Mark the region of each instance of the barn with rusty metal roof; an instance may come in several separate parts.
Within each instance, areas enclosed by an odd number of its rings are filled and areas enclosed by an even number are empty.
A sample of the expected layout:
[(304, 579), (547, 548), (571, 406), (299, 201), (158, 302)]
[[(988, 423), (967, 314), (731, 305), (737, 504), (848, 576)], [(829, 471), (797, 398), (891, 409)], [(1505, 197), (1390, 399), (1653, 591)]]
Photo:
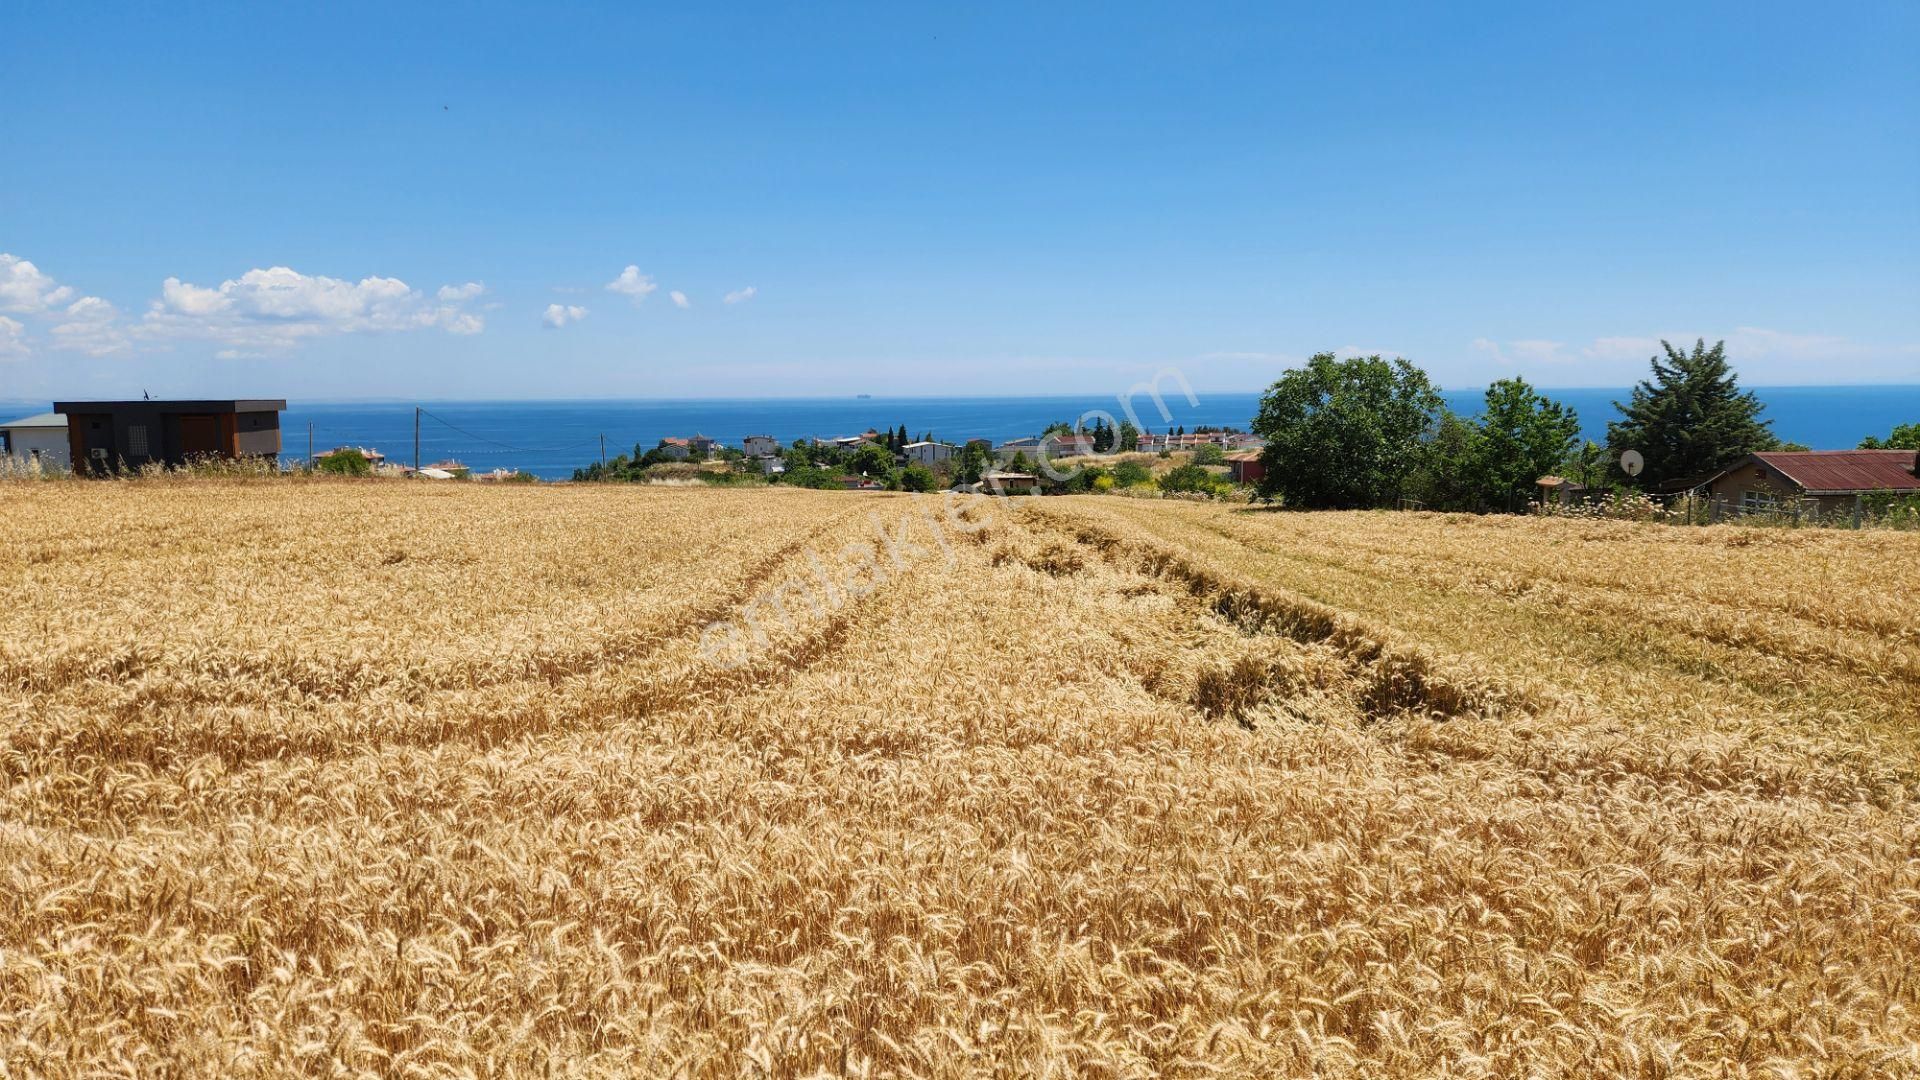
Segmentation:
[(1837, 451), (1787, 451), (1754, 453), (1727, 468), (1703, 485), (1713, 506), (1733, 512), (1765, 512), (1791, 502), (1825, 515), (1852, 512), (1863, 497), (1877, 495), (1920, 496), (1920, 454), (1910, 450), (1845, 450)]

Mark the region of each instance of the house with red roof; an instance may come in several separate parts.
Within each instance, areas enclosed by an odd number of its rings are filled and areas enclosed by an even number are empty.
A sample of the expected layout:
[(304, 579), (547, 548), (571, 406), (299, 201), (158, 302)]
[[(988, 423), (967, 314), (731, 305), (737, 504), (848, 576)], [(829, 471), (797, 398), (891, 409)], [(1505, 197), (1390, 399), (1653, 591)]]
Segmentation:
[(1920, 454), (1910, 450), (1842, 450), (1838, 451), (1788, 451), (1755, 453), (1737, 462), (1707, 481), (1703, 487), (1712, 506), (1721, 511), (1750, 512), (1780, 509), (1785, 503), (1800, 502), (1822, 515), (1852, 513), (1860, 497), (1874, 495), (1920, 496)]

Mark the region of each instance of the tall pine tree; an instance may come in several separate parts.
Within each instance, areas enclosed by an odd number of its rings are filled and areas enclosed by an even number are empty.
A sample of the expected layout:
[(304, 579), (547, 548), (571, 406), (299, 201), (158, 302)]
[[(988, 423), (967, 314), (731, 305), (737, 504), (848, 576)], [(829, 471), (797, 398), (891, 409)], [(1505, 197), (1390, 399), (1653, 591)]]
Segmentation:
[(1704, 480), (1749, 453), (1774, 449), (1779, 446), (1768, 421), (1758, 418), (1764, 407), (1752, 393), (1740, 391), (1726, 358), (1724, 340), (1709, 350), (1700, 339), (1690, 355), (1662, 341), (1665, 356), (1651, 358), (1653, 376), (1634, 387), (1629, 404), (1615, 403), (1623, 418), (1608, 425), (1608, 447), (1615, 457), (1628, 449), (1640, 451), (1646, 464), (1640, 482), (1651, 488), (1670, 487), (1682, 482)]

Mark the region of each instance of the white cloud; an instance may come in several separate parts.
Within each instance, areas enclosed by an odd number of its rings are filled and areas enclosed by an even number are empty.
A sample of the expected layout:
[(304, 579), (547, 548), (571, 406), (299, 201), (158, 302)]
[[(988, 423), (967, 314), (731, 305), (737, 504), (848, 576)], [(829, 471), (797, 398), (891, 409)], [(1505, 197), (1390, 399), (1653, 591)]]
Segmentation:
[(556, 303), (548, 305), (543, 314), (542, 321), (549, 328), (558, 329), (581, 320), (588, 314), (588, 308), (576, 305), (561, 305)]
[(444, 325), (448, 332), (458, 335), (468, 336), (480, 333), (485, 329), (485, 317), (476, 314), (458, 311), (448, 312), (443, 309), (442, 316)]
[(725, 303), (731, 305), (749, 301), (757, 295), (757, 288), (751, 285), (742, 289), (727, 293), (723, 299)]
[(25, 327), (18, 321), (5, 316), (0, 316), (0, 360), (24, 357), (29, 353), (25, 338)]
[(30, 261), (5, 253), (0, 253), (0, 310), (22, 313), (42, 313), (67, 302), (76, 291), (69, 286), (57, 285), (53, 278), (41, 271)]
[(169, 276), (138, 329), (140, 336), (158, 339), (206, 339), (228, 346), (220, 354), (238, 357), (262, 355), (286, 350), (306, 339), (330, 335), (440, 328), (455, 334), (473, 334), (484, 329), (484, 318), (461, 309), (458, 303), (477, 294), (478, 283), (443, 289), (438, 294), (445, 303), (434, 305), (400, 279), (370, 276), (355, 282), (318, 275), (307, 275), (282, 266), (251, 270), (216, 287), (201, 287)]
[(675, 307), (684, 310), (692, 307), (691, 302), (685, 293), (677, 290), (672, 290), (669, 294), (671, 300)]
[(1920, 373), (1920, 343), (1887, 345), (1856, 341), (1839, 335), (1796, 333), (1756, 327), (1738, 327), (1729, 332), (1675, 332), (1648, 336), (1634, 335), (1601, 336), (1582, 346), (1541, 339), (1495, 340), (1477, 337), (1471, 345), (1505, 367), (1536, 368), (1547, 365), (1575, 365), (1597, 383), (1619, 383), (1645, 377), (1649, 359), (1662, 354), (1662, 339), (1680, 349), (1690, 349), (1696, 340), (1725, 341), (1728, 358), (1744, 382), (1762, 384), (1833, 382), (1838, 378), (1853, 380), (1906, 379)]
[(458, 286), (451, 285), (443, 286), (437, 291), (437, 297), (441, 302), (456, 303), (476, 298), (486, 291), (484, 284), (479, 282), (468, 282)]
[(120, 314), (113, 304), (101, 298), (89, 296), (74, 302), (65, 311), (65, 320), (50, 330), (56, 347), (66, 350), (81, 352), (94, 356), (104, 356), (126, 351), (132, 345), (127, 331), (120, 323)]
[(658, 287), (650, 276), (641, 274), (637, 265), (628, 265), (617, 278), (605, 286), (607, 291), (629, 296), (636, 305), (642, 301)]
[(1486, 353), (1502, 366), (1511, 367), (1546, 364), (1562, 364), (1574, 362), (1574, 356), (1566, 352), (1566, 347), (1563, 343), (1544, 339), (1519, 339), (1503, 343), (1485, 338), (1477, 338), (1472, 343), (1474, 348)]

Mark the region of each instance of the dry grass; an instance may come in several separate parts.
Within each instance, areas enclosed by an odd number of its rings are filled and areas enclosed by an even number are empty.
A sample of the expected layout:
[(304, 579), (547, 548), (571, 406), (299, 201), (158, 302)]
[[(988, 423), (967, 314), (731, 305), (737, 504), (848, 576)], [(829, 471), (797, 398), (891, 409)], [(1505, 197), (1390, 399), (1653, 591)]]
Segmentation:
[[(942, 549), (915, 515), (930, 499), (778, 490), (178, 481), (0, 485), (0, 1042), (0, 1075), (767, 1075), (1920, 1076), (1920, 818), (1915, 801), (1920, 659), (1920, 537), (1407, 515), (1250, 513), (1219, 505), (1066, 498), (997, 509)], [(700, 648), (708, 623), (754, 615), (765, 644), (732, 666)], [(833, 604), (806, 604), (812, 551), (851, 573)], [(868, 512), (926, 549), (895, 563)]]

